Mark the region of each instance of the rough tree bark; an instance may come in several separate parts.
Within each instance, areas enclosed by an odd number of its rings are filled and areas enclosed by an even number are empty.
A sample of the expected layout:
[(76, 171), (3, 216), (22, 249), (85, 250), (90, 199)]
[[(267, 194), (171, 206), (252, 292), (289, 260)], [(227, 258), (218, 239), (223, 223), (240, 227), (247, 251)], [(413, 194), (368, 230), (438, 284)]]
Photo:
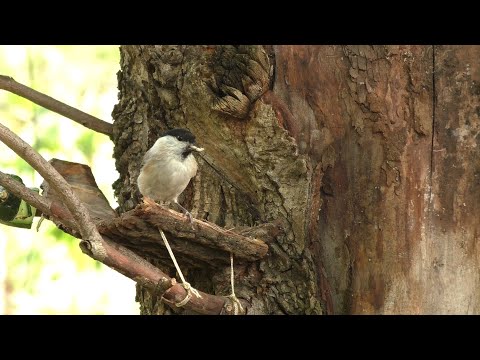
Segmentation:
[[(236, 262), (236, 294), (249, 302), (248, 314), (397, 313), (479, 313), (479, 250), (480, 156), (476, 149), (480, 131), (479, 111), (480, 51), (478, 47), (420, 46), (122, 46), (121, 51), (121, 70), (119, 74), (119, 102), (113, 111), (114, 125), (115, 158), (120, 177), (114, 185), (121, 212), (132, 210), (140, 200), (136, 182), (142, 156), (165, 129), (179, 127), (190, 128), (206, 151), (199, 160), (199, 172), (180, 200), (197, 218), (206, 219), (226, 228), (258, 225), (267, 222), (275, 222), (280, 230), (269, 246), (269, 256), (256, 262)], [(229, 294), (229, 268), (206, 269), (193, 266), (189, 262), (182, 264), (192, 285), (206, 292), (225, 295)], [(137, 296), (144, 314), (172, 312), (139, 286)], [(169, 263), (151, 258), (151, 262), (175, 276)]]

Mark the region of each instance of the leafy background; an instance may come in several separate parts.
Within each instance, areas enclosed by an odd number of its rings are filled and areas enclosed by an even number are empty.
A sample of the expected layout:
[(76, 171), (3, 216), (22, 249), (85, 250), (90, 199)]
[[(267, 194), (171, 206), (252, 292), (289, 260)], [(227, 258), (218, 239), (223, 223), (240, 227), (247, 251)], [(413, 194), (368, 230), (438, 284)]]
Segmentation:
[[(135, 300), (135, 286), (133, 281), (82, 254), (78, 246), (78, 240), (58, 230), (48, 221), (43, 222), (38, 233), (35, 229), (39, 218), (35, 220), (31, 230), (11, 228), (0, 224), (0, 314), (139, 314), (139, 308)], [(117, 83), (116, 74), (119, 69), (119, 46), (77, 46), (0, 46), (0, 74), (10, 76), (15, 80), (111, 123), (111, 112), (117, 100)], [(117, 205), (111, 185), (118, 177), (112, 156), (113, 144), (108, 138), (16, 95), (0, 90), (0, 121), (29, 143), (47, 159), (57, 158), (89, 165), (99, 186), (114, 209)], [(24, 161), (0, 142), (0, 169), (4, 172), (18, 174), (28, 187), (39, 187), (43, 179)]]

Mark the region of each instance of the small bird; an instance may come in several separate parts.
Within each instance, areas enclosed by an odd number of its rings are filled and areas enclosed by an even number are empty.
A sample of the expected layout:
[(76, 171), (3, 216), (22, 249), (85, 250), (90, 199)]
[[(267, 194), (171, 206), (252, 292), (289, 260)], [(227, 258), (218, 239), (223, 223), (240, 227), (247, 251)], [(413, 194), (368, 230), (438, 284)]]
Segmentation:
[(196, 146), (195, 137), (191, 132), (185, 129), (178, 128), (167, 131), (160, 136), (155, 143), (146, 153), (143, 159), (142, 166), (137, 182), (140, 193), (144, 196), (144, 202), (150, 205), (157, 205), (154, 201), (159, 201), (168, 203), (173, 202), (180, 207), (193, 225), (192, 214), (178, 203), (178, 197), (186, 188), (191, 178), (196, 175), (198, 167), (193, 152), (200, 152), (205, 149)]

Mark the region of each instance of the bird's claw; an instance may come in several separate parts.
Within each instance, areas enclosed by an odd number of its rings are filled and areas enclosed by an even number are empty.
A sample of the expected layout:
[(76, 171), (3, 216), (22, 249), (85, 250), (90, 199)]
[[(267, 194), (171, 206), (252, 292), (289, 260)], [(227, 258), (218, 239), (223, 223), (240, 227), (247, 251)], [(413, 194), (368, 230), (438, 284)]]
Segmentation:
[(193, 217), (190, 212), (186, 211), (185, 214), (188, 218), (192, 229), (194, 229), (194, 226)]
[(176, 201), (175, 202), (175, 203), (181, 210), (186, 217), (188, 217), (189, 220), (191, 225), (191, 227), (194, 231), (194, 226), (193, 217), (190, 212)]

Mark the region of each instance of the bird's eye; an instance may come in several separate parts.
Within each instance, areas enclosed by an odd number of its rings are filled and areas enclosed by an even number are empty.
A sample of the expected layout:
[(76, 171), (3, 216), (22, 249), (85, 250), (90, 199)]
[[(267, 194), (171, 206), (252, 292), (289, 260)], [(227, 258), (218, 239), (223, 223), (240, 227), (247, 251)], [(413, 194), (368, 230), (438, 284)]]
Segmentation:
[(177, 136), (177, 138), (179, 141), (183, 141), (183, 138), (181, 136)]

